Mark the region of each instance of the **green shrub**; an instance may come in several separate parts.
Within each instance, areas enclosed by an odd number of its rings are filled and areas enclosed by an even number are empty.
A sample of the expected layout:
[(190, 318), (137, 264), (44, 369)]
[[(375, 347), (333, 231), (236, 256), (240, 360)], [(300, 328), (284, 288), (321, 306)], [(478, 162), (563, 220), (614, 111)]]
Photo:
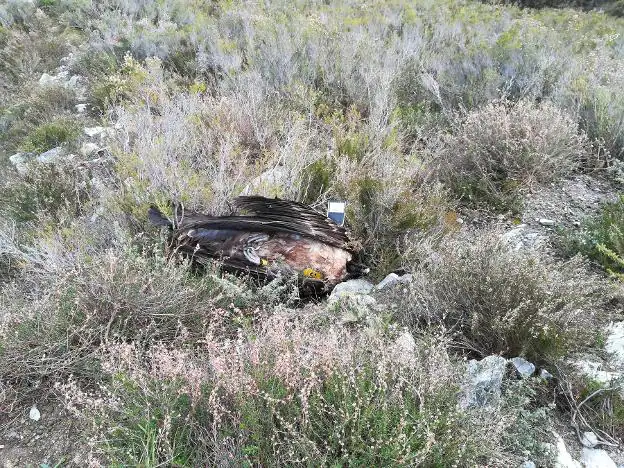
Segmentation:
[(63, 118), (57, 119), (47, 123), (43, 123), (39, 126), (33, 129), (26, 137), (22, 143), (20, 149), (26, 152), (42, 153), (48, 150), (61, 145), (65, 143), (70, 142), (80, 135), (80, 127), (76, 120)]
[(600, 213), (585, 223), (580, 231), (564, 230), (559, 233), (557, 243), (562, 252), (568, 256), (580, 253), (595, 261), (604, 268), (618, 274), (624, 273), (624, 267), (618, 259), (624, 257), (624, 196), (620, 196), (617, 201), (604, 204)]

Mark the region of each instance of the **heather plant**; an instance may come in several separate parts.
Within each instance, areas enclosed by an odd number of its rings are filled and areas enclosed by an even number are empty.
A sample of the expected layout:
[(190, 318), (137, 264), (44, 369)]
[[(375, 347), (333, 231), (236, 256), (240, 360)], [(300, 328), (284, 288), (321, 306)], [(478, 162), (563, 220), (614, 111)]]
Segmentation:
[(471, 204), (488, 203), (500, 210), (516, 208), (521, 191), (542, 184), (556, 180), (581, 168), (585, 163), (590, 169), (588, 137), (577, 132), (578, 123), (549, 102), (536, 105), (526, 101), (515, 103), (502, 102), (490, 104), (467, 115), (452, 135), (443, 138), (443, 147), (440, 152), (440, 175), (462, 199)]
[(599, 281), (586, 275), (578, 258), (559, 266), (557, 271), (549, 269), (536, 258), (519, 252), (512, 252), (502, 240), (493, 235), (484, 234), (469, 245), (448, 236), (434, 253), (425, 245), (411, 254), (420, 261), (415, 274), (415, 281), (396, 312), (398, 321), (415, 329), (443, 324), (452, 333), (460, 347), (482, 356), (498, 353), (511, 357), (522, 355), (535, 362), (548, 362), (565, 355), (582, 342), (591, 347), (605, 318), (598, 313), (603, 290)]
[[(389, 337), (355, 334), (332, 327), (315, 328), (302, 314), (295, 323), (282, 312), (266, 320), (251, 336), (246, 333), (231, 341), (208, 336), (196, 351), (183, 351), (157, 345), (144, 354), (134, 344), (112, 345), (102, 350), (103, 369), (113, 377), (102, 388), (102, 399), (82, 391), (77, 381), (59, 387), (73, 410), (86, 417), (94, 437), (93, 455), (101, 460), (116, 463), (177, 463), (183, 466), (220, 463), (247, 464), (384, 464), (388, 463), (438, 465), (484, 463), (501, 466), (521, 455), (513, 452), (501, 452), (497, 444), (505, 428), (515, 422), (485, 410), (462, 411), (456, 406), (457, 371), (445, 348), (445, 341), (423, 336), (412, 350)], [(488, 426), (488, 437), (473, 428)], [(111, 418), (116, 424), (103, 426), (101, 422)]]

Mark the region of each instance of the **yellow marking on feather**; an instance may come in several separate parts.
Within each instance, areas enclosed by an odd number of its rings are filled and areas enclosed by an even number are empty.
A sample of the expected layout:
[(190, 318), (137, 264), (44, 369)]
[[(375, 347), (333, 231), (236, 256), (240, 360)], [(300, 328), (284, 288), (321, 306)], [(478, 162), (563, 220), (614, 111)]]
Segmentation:
[(319, 272), (311, 268), (307, 268), (303, 270), (303, 276), (310, 278), (317, 279), (322, 279), (322, 274)]

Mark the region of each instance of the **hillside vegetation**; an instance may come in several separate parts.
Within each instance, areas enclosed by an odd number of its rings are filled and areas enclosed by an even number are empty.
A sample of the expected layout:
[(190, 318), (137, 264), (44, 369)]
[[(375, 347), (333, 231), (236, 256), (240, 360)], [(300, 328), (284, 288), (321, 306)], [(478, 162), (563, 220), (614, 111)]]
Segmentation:
[[(556, 455), (553, 427), (595, 432), (610, 450), (624, 437), (624, 395), (616, 379), (606, 383), (580, 372), (574, 361), (585, 355), (607, 362), (608, 324), (624, 320), (622, 289), (624, 270), (624, 198), (616, 197), (624, 176), (624, 8), (623, 2), (567, 2), (278, 0), (270, 2), (175, 0), (9, 0), (0, 4), (0, 446), (0, 458), (13, 465), (92, 466), (518, 466), (526, 460), (550, 467)], [(150, 204), (170, 211), (171, 202), (218, 215), (229, 212), (231, 200), (243, 192), (302, 201), (324, 211), (328, 199), (347, 200), (347, 226), (376, 282), (398, 268), (411, 272), (411, 281), (372, 293), (373, 300), (301, 301), (289, 279), (263, 285), (220, 273), (217, 265), (200, 275), (183, 262), (165, 262), (165, 234), (146, 220)], [(488, 405), (464, 405), (466, 361), (493, 355), (524, 358), (548, 373), (522, 380), (508, 371), (497, 399)], [(580, 183), (598, 189), (599, 202), (581, 211), (548, 198)], [(528, 223), (538, 229), (539, 248), (511, 248), (507, 239)], [(574, 215), (566, 222), (533, 219), (547, 205)], [(33, 406), (42, 414), (38, 422), (27, 417)]]

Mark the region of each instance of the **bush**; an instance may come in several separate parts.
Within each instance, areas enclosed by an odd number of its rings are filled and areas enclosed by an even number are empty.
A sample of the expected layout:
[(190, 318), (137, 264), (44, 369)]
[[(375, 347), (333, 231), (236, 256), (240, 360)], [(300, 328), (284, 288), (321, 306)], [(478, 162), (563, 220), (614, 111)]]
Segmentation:
[(465, 201), (472, 204), (486, 203), (499, 210), (517, 209), (520, 195), (523, 189), (556, 180), (586, 166), (591, 168), (588, 139), (577, 131), (578, 124), (570, 117), (549, 102), (536, 105), (526, 101), (516, 103), (500, 102), (491, 104), (469, 113), (459, 124), (453, 134), (445, 138), (440, 158), (440, 177)]
[(27, 152), (42, 153), (63, 144), (71, 141), (80, 135), (80, 129), (79, 125), (75, 120), (69, 119), (57, 119), (50, 122), (44, 123), (34, 129), (26, 136), (25, 140), (21, 145), (20, 150)]
[(605, 318), (600, 316), (598, 304), (602, 301), (603, 286), (581, 270), (578, 259), (559, 266), (558, 271), (550, 270), (536, 258), (510, 251), (507, 245), (495, 235), (482, 233), (469, 244), (450, 237), (443, 240), (438, 251), (426, 253), (429, 248), (422, 248), (420, 253), (409, 253), (410, 257), (419, 259), (420, 264), (414, 268), (415, 281), (404, 301), (397, 306), (396, 316), (399, 321), (415, 330), (419, 328), (443, 325), (456, 339), (458, 346), (478, 355), (502, 354), (509, 357), (522, 355), (533, 362), (544, 363), (565, 355), (581, 343), (591, 347)]
[(225, 462), (238, 465), (335, 464), (402, 464), (436, 466), (487, 464), (501, 466), (518, 459), (519, 453), (500, 451), (501, 432), (516, 421), (516, 410), (505, 413), (482, 409), (463, 412), (456, 403), (459, 374), (446, 353), (444, 341), (424, 337), (418, 340), (414, 351), (404, 348), (391, 338), (349, 332), (332, 327), (316, 327), (302, 314), (293, 324), (291, 311), (282, 311), (240, 336), (236, 344), (212, 336), (194, 350), (179, 350), (156, 344), (146, 353), (131, 344), (109, 346), (102, 351), (103, 368), (111, 378), (103, 389), (102, 397), (86, 394), (75, 381), (59, 388), (90, 429), (96, 452), (104, 463), (160, 463), (173, 460), (183, 466), (212, 465)]
[(580, 253), (595, 261), (604, 268), (615, 273), (624, 273), (624, 266), (615, 258), (609, 252), (620, 258), (624, 256), (624, 196), (620, 196), (618, 200), (604, 205), (600, 213), (585, 223), (581, 231), (561, 231), (557, 242), (563, 253), (569, 256)]

